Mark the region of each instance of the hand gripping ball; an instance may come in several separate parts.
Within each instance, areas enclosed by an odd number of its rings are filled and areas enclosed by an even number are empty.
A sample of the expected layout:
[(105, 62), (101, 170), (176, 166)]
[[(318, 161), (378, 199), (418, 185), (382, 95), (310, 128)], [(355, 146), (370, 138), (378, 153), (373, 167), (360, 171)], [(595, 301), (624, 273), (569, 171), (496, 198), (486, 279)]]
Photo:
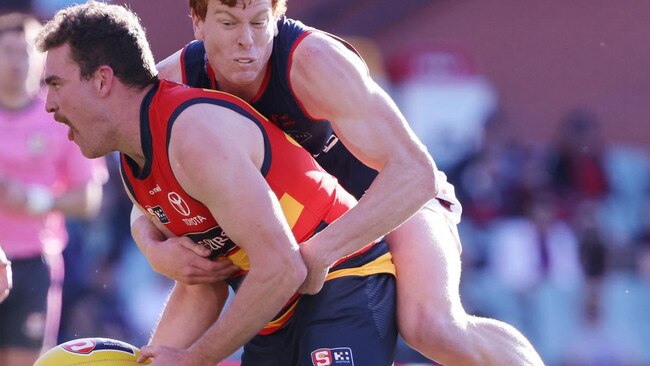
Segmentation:
[[(125, 366), (144, 365), (136, 361), (140, 352), (138, 348), (125, 342), (107, 338), (81, 338), (63, 343), (51, 349), (45, 353), (35, 362), (34, 366), (75, 366), (79, 365), (90, 366)], [(150, 364), (150, 360), (145, 363)]]

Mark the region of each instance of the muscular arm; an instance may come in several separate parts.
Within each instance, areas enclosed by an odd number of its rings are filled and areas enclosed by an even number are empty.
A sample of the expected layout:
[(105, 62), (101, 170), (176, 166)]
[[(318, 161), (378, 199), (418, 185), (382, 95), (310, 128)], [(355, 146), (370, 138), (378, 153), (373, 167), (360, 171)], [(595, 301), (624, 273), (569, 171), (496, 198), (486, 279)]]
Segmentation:
[[(154, 345), (178, 348), (187, 348), (200, 337), (219, 316), (228, 297), (227, 285), (222, 281), (198, 285), (188, 285), (180, 283), (176, 283), (167, 301), (151, 338), (148, 344)], [(152, 251), (155, 253), (164, 250), (164, 241), (175, 238), (171, 232), (160, 223), (156, 224), (135, 201), (125, 184), (125, 191), (134, 204), (130, 220), (141, 220), (149, 222), (144, 227), (151, 229), (150, 236), (162, 242)], [(176, 239), (185, 239), (193, 245), (198, 246), (185, 237)], [(182, 267), (184, 263), (179, 263), (176, 267)], [(182, 271), (182, 268), (176, 268), (175, 271)], [(192, 253), (192, 257), (200, 258)]]
[(388, 95), (371, 79), (363, 62), (354, 54), (338, 42), (325, 35), (315, 33), (307, 37), (296, 49), (290, 74), (292, 88), (308, 113), (314, 118), (330, 120), (337, 135), (349, 150), (362, 162), (380, 172), (378, 176), (357, 205), (323, 231), (308, 241), (311, 250), (320, 253), (314, 257), (330, 264), (342, 256), (349, 254), (399, 226), (436, 195), (435, 165), (429, 154), (410, 129), (404, 118)]
[(177, 237), (170, 233), (163, 233), (160, 228), (155, 226), (149, 218), (143, 214), (140, 209), (134, 206), (131, 216), (131, 231), (135, 242), (150, 264), (153, 270), (175, 281), (189, 285), (204, 284), (210, 284), (226, 278), (239, 269), (223, 256), (213, 260), (207, 258), (210, 254), (210, 250), (195, 243), (186, 237)]
[[(157, 228), (152, 223), (140, 210), (134, 207), (131, 217), (131, 232), (134, 240), (154, 270), (159, 273), (178, 282), (190, 285), (199, 284), (209, 284), (226, 278), (238, 269), (231, 262), (225, 259), (219, 260), (211, 260), (207, 258), (211, 252), (207, 249), (194, 243), (188, 238), (165, 235)], [(177, 82), (182, 82), (182, 73), (180, 59), (182, 50), (181, 49), (156, 65), (159, 72), (159, 77)]]
[(228, 297), (228, 290), (225, 282), (221, 281), (213, 284), (187, 285), (176, 283), (165, 306), (163, 312), (149, 343), (153, 345), (160, 345), (178, 348), (188, 348), (204, 334), (207, 329), (217, 320)]
[[(188, 353), (193, 360), (214, 364), (230, 355), (250, 339), (279, 312), (305, 278), (306, 272), (295, 241), (275, 196), (258, 170), (263, 160), (263, 142), (261, 133), (257, 126), (232, 111), (209, 105), (197, 105), (189, 108), (180, 115), (174, 125), (169, 151), (172, 169), (179, 182), (188, 193), (205, 204), (231, 239), (247, 253), (250, 263), (250, 270), (230, 305), (214, 324), (189, 348)], [(198, 309), (178, 308), (189, 316)], [(206, 308), (212, 308), (212, 304), (205, 303)], [(206, 114), (213, 117), (206, 121)]]

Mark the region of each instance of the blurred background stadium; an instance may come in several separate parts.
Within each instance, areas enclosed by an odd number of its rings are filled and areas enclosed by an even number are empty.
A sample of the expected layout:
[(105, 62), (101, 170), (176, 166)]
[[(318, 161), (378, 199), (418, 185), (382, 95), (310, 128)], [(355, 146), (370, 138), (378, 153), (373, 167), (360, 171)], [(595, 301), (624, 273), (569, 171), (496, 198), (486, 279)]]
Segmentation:
[[(287, 15), (350, 40), (366, 58), (373, 74), (395, 99), (410, 123), (455, 187), (464, 209), (460, 230), (463, 247), (462, 299), (468, 312), (501, 319), (515, 325), (531, 340), (548, 365), (650, 365), (650, 130), (647, 120), (650, 115), (650, 48), (646, 47), (650, 26), (650, 1), (633, 0), (549, 0), (545, 1), (491, 0), (471, 1), (427, 0), (289, 0)], [(131, 240), (128, 225), (129, 204), (123, 192), (114, 159), (108, 160), (111, 173), (100, 218), (89, 222), (69, 220), (71, 238), (66, 253), (66, 277), (60, 341), (87, 336), (112, 337), (140, 345), (145, 343), (171, 284), (151, 271)], [(141, 16), (158, 62), (193, 39), (185, 0), (112, 1), (127, 4)], [(18, 9), (33, 12), (45, 20), (71, 0), (1, 0), (0, 12)], [(397, 362), (427, 364), (415, 352), (400, 344)]]

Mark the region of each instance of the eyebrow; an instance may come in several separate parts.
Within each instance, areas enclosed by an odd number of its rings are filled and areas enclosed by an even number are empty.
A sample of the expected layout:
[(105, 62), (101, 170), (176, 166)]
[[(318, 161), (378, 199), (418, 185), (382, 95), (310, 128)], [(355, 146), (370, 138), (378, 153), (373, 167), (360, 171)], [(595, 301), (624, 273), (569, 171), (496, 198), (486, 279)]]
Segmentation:
[[(220, 14), (224, 14), (229, 16), (235, 19), (240, 19), (237, 17), (232, 13), (228, 10), (218, 10), (213, 13), (214, 14), (216, 15)], [(253, 18), (255, 18), (263, 14), (268, 12), (268, 10), (262, 10), (254, 14)]]
[(60, 77), (53, 75), (51, 76), (49, 76), (44, 79), (45, 84), (48, 85), (52, 84), (53, 82), (60, 81), (61, 79)]

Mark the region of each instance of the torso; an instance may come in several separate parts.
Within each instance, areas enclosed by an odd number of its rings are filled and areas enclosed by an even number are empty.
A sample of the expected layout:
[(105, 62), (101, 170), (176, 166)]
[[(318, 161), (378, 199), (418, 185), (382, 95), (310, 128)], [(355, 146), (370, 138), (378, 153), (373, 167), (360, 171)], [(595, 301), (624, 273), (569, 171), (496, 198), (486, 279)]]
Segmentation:
[[(265, 154), (261, 172), (278, 199), (286, 219), (297, 241), (301, 243), (342, 215), (357, 202), (354, 197), (340, 187), (336, 179), (326, 173), (300, 145), (244, 102), (228, 94), (188, 87), (167, 81), (162, 81), (145, 96), (141, 109), (140, 126), (145, 163), (141, 170), (127, 155), (121, 155), (121, 172), (126, 186), (134, 200), (174, 235), (190, 237), (194, 242), (211, 248), (213, 256), (225, 256), (241, 268), (240, 272), (232, 276), (227, 282), (236, 290), (250, 267), (246, 254), (223, 231), (206, 206), (195, 200), (184, 190), (176, 179), (171, 168), (167, 150), (175, 119), (184, 109), (196, 103), (209, 103), (233, 110), (257, 125), (264, 136)], [(378, 273), (395, 273), (385, 242), (379, 241), (371, 244), (332, 265), (328, 279), (344, 276), (365, 276)], [(259, 334), (269, 334), (281, 328), (290, 318), (300, 297), (296, 293), (277, 316)]]
[[(302, 107), (299, 96), (292, 90), (289, 75), (294, 50), (304, 38), (316, 30), (291, 19), (283, 18), (278, 21), (279, 32), (274, 41), (269, 71), (258, 97), (251, 102), (254, 108), (292, 137), (312, 155), (324, 169), (337, 178), (342, 186), (356, 197), (360, 198), (378, 173), (360, 162), (347, 150), (334, 134), (330, 122), (326, 120), (312, 118)], [(187, 45), (182, 54), (183, 82), (188, 85), (202, 88), (219, 89), (201, 41), (196, 41)]]
[(163, 80), (144, 98), (141, 116), (142, 143), (146, 161), (142, 170), (126, 155), (121, 156), (121, 170), (126, 184), (135, 200), (171, 232), (178, 236), (187, 236), (195, 242), (211, 249), (213, 256), (227, 256), (245, 271), (249, 269), (248, 258), (220, 227), (206, 206), (192, 198), (181, 186), (174, 176), (170, 166), (167, 148), (175, 118), (186, 108), (197, 103), (209, 103), (231, 109), (243, 115), (260, 128), (265, 138), (265, 157), (261, 172), (279, 200), (289, 224), (297, 241), (302, 242), (311, 236), (319, 226), (332, 222), (356, 203), (353, 197), (339, 187), (336, 180), (323, 171), (306, 152), (285, 134), (240, 100), (227, 94), (190, 88)]

